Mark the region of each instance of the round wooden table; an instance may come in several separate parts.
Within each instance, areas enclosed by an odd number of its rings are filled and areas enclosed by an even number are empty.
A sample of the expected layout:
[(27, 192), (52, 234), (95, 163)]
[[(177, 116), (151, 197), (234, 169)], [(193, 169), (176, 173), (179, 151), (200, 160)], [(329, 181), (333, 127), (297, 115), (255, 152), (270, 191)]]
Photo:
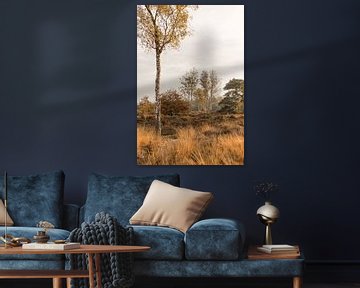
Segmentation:
[(102, 288), (101, 279), (101, 259), (100, 254), (105, 253), (117, 253), (140, 252), (144, 252), (151, 248), (147, 246), (137, 246), (115, 245), (80, 245), (80, 248), (67, 250), (50, 250), (44, 249), (38, 250), (22, 249), (22, 247), (14, 247), (0, 248), (0, 254), (9, 255), (42, 254), (87, 254), (88, 258), (88, 270), (0, 270), (0, 279), (43, 278), (53, 278), (53, 288), (58, 288), (62, 287), (61, 279), (65, 278), (67, 279), (68, 287), (72, 278), (89, 278), (89, 288), (95, 288), (95, 281), (93, 275), (95, 274), (96, 282), (98, 288)]

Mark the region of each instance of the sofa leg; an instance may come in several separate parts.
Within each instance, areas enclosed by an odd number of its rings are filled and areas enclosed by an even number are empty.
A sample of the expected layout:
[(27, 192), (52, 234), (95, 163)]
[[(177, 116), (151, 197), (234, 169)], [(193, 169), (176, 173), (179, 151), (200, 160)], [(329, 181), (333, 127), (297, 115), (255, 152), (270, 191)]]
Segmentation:
[(53, 288), (62, 288), (62, 279), (60, 278), (53, 278)]
[(297, 277), (293, 277), (293, 288), (301, 288), (302, 284), (301, 286), (302, 282), (302, 278), (298, 276)]

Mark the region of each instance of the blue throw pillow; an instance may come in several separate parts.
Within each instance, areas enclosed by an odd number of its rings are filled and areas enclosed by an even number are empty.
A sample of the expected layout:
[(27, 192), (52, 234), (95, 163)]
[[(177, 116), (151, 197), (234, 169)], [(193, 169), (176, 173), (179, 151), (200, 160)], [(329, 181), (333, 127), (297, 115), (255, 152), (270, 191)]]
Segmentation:
[[(8, 176), (8, 212), (15, 224), (15, 226), (36, 227), (38, 222), (44, 220), (54, 224), (56, 228), (62, 227), (64, 183), (64, 175), (63, 171), (56, 171), (47, 173), (28, 176)], [(3, 199), (4, 196), (3, 185), (0, 185), (0, 191)], [(4, 181), (3, 176), (0, 176), (0, 184)]]
[(118, 222), (122, 225), (129, 225), (129, 220), (136, 211), (140, 208), (152, 182), (156, 179), (176, 186), (180, 186), (180, 179), (178, 174), (150, 176), (127, 176), (129, 177), (100, 175), (94, 173), (89, 176), (87, 199), (84, 208), (84, 220), (87, 222), (93, 221), (95, 214), (101, 212), (105, 212), (117, 218)]

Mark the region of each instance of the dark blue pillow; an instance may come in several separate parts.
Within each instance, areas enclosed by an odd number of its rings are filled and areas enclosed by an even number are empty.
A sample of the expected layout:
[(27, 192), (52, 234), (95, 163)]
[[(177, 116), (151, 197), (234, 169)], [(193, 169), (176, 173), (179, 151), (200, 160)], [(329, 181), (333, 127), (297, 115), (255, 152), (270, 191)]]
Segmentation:
[(136, 211), (140, 208), (152, 182), (156, 179), (176, 186), (180, 186), (180, 178), (178, 174), (150, 176), (139, 176), (141, 177), (131, 176), (126, 177), (118, 176), (106, 176), (93, 173), (89, 177), (87, 198), (84, 207), (84, 220), (87, 222), (93, 221), (95, 214), (102, 211), (108, 213), (116, 218), (121, 225), (125, 225), (129, 224), (129, 220)]
[[(58, 228), (62, 227), (63, 205), (64, 183), (64, 175), (63, 171), (57, 171), (29, 176), (8, 176), (8, 213), (13, 220), (16, 226), (35, 227), (38, 222), (44, 220), (53, 224)], [(3, 176), (0, 176), (0, 191), (3, 199), (4, 198), (3, 183)]]

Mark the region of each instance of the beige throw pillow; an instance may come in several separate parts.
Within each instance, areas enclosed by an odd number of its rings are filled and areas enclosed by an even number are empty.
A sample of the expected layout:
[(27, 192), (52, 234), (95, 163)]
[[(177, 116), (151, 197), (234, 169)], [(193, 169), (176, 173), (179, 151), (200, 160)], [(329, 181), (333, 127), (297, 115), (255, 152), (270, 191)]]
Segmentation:
[[(4, 226), (5, 224), (5, 208), (4, 204), (2, 200), (0, 200), (0, 226)], [(14, 225), (14, 223), (12, 219), (11, 218), (7, 212), (7, 225), (10, 226)]]
[(214, 196), (209, 192), (201, 192), (183, 188), (176, 187), (158, 180), (154, 180), (151, 185), (142, 205), (136, 213), (130, 218), (130, 224), (139, 225), (165, 226), (177, 229), (185, 233), (191, 225), (199, 219)]

